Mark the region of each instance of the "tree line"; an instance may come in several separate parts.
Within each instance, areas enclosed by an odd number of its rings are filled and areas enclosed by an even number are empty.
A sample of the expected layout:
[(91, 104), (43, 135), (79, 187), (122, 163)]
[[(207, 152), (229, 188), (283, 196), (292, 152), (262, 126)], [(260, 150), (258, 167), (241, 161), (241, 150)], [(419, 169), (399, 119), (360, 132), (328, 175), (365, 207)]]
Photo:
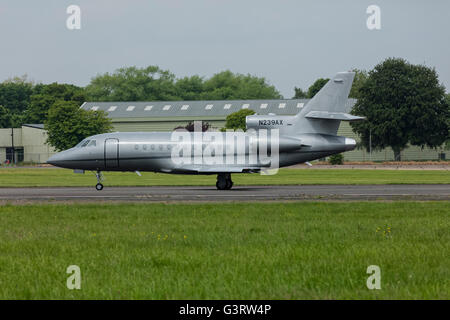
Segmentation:
[(230, 71), (220, 72), (207, 79), (196, 75), (189, 77), (177, 78), (169, 71), (163, 70), (156, 66), (151, 66), (144, 68), (139, 68), (134, 67), (121, 68), (112, 73), (101, 74), (93, 77), (87, 87), (80, 87), (70, 84), (53, 83), (49, 84), (35, 84), (24, 77), (17, 77), (0, 83), (0, 127), (18, 127), (26, 123), (45, 123), (50, 109), (55, 105), (68, 104), (80, 106), (84, 101), (168, 101), (191, 100), (221, 100), (244, 99), (278, 99), (282, 97), (278, 90), (264, 78), (249, 75), (237, 74)]

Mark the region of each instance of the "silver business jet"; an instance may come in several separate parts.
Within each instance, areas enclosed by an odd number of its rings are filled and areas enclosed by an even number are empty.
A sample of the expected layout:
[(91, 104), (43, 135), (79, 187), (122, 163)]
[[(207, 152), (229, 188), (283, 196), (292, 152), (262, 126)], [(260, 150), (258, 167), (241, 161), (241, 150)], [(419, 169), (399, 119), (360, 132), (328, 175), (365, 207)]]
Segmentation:
[(350, 121), (361, 120), (365, 118), (349, 114), (346, 105), (354, 76), (354, 72), (342, 72), (335, 75), (307, 104), (296, 116), (256, 115), (247, 116), (246, 121), (247, 132), (152, 132), (120, 132), (100, 134), (86, 138), (73, 148), (58, 153), (49, 158), (47, 163), (64, 168), (69, 168), (82, 173), (87, 169), (96, 172), (97, 181), (96, 190), (103, 190), (101, 171), (129, 171), (139, 173), (143, 171), (177, 174), (190, 174), (217, 175), (216, 187), (220, 190), (232, 189), (231, 173), (255, 173), (310, 161), (354, 149), (357, 143), (352, 139), (336, 135), (341, 121)]

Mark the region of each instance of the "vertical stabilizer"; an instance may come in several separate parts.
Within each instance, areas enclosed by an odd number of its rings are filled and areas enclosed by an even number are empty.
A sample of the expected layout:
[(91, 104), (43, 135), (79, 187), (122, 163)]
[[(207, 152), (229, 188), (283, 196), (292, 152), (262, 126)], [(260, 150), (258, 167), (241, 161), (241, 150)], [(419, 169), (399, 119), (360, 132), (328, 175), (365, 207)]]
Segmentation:
[(341, 120), (358, 120), (362, 117), (355, 117), (348, 114), (347, 100), (351, 89), (355, 73), (353, 72), (340, 72), (335, 75), (308, 103), (296, 117), (295, 129), (296, 133), (319, 133), (323, 134), (336, 135)]

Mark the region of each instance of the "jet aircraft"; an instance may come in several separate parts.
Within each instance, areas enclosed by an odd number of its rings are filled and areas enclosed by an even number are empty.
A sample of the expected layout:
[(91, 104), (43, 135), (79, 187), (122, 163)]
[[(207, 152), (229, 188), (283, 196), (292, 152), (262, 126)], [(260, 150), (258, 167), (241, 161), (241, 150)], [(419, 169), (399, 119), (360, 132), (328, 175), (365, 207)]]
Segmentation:
[(357, 144), (354, 139), (336, 135), (341, 121), (363, 120), (365, 118), (349, 114), (347, 108), (347, 102), (354, 76), (353, 72), (338, 72), (295, 116), (261, 115), (246, 116), (247, 132), (192, 132), (188, 133), (166, 132), (117, 132), (100, 134), (88, 137), (74, 147), (51, 156), (46, 163), (65, 168), (69, 168), (82, 173), (86, 170), (94, 171), (97, 178), (96, 190), (103, 190), (102, 171), (129, 171), (139, 173), (144, 171), (174, 174), (188, 174), (217, 175), (216, 187), (220, 190), (232, 189), (233, 183), (230, 174), (239, 173), (257, 173), (267, 169), (283, 167), (306, 162), (354, 149)]

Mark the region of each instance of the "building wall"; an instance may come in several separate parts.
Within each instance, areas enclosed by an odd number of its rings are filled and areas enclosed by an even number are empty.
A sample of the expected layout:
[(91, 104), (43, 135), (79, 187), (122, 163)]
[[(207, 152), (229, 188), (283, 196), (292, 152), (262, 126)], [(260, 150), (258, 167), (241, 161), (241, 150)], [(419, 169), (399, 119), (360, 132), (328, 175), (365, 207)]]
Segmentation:
[[(6, 149), (12, 147), (12, 142), (13, 144), (11, 133), (12, 135), (12, 129), (10, 128), (1, 128), (0, 131), (0, 163), (3, 164), (7, 158)], [(13, 140), (14, 138), (14, 147), (18, 148), (22, 147), (22, 129), (20, 128), (14, 128), (13, 131), (14, 135)]]
[[(357, 149), (344, 153), (344, 159), (347, 161), (394, 161), (394, 154), (392, 148), (387, 148), (380, 151), (372, 151), (372, 154), (363, 149)], [(410, 146), (401, 152), (401, 158), (403, 161), (420, 160), (439, 160), (439, 153), (444, 152), (441, 147), (437, 149), (423, 148), (416, 146)], [(359, 136), (353, 132), (349, 122), (342, 121), (338, 131), (338, 135), (344, 136), (355, 139), (358, 143), (360, 141)]]
[[(12, 147), (12, 138), (11, 134), (12, 132), (11, 128), (1, 128), (0, 131), (0, 147)], [(20, 128), (14, 128), (14, 146), (18, 147), (22, 146), (22, 129)]]
[(22, 139), (24, 150), (24, 162), (45, 163), (50, 156), (57, 152), (50, 146), (46, 143), (47, 137), (47, 131), (42, 129), (35, 128), (24, 126), (22, 128)]

